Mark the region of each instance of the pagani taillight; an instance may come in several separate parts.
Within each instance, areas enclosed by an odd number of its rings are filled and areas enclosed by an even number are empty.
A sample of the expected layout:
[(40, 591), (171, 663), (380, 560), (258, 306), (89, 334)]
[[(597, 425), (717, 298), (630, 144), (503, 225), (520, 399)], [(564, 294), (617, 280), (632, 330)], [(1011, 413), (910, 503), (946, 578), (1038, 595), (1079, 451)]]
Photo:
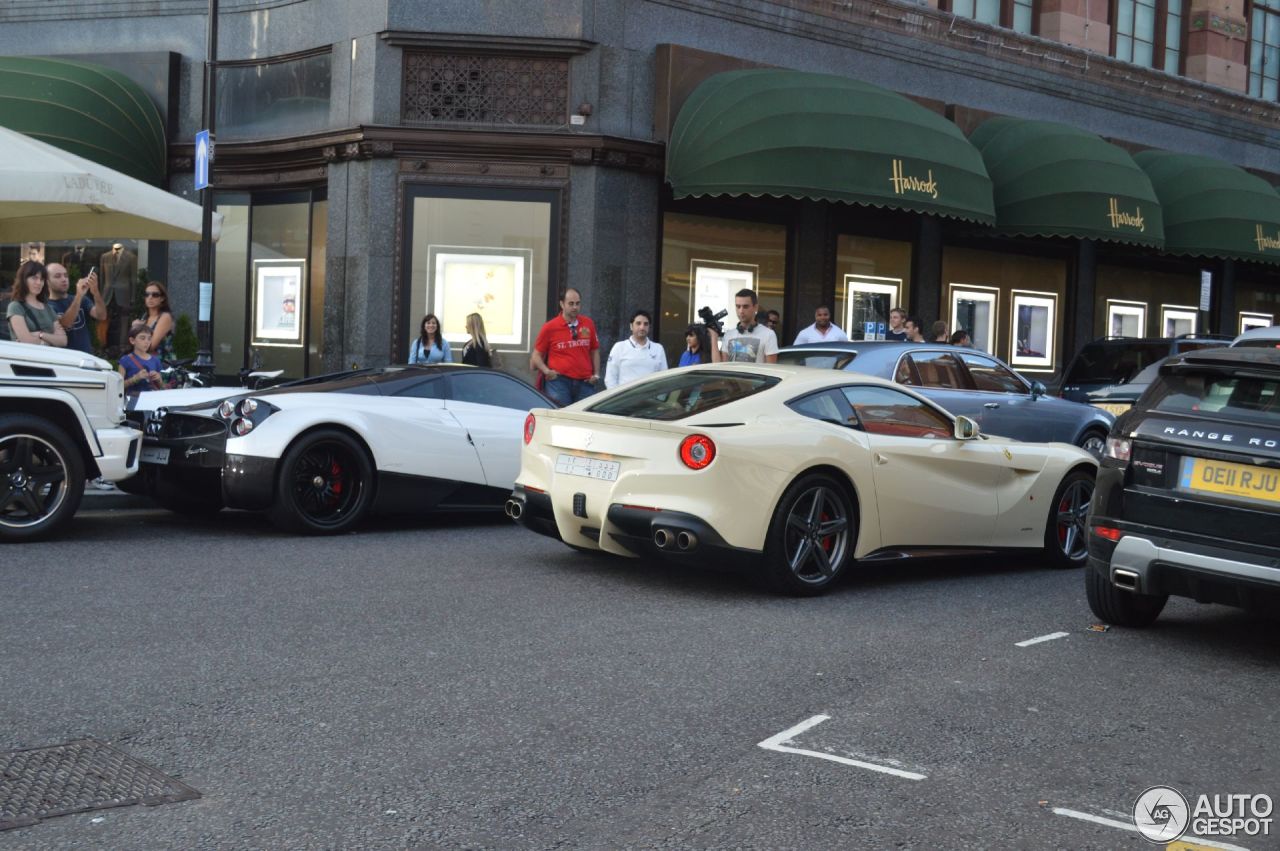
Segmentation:
[(714, 442), (708, 436), (697, 434), (687, 436), (681, 442), (679, 448), (679, 458), (689, 469), (700, 470), (711, 464), (715, 457), (716, 451)]
[(536, 426), (536, 417), (530, 412), (526, 418), (524, 425), (523, 440), (526, 445), (530, 443), (534, 434)]

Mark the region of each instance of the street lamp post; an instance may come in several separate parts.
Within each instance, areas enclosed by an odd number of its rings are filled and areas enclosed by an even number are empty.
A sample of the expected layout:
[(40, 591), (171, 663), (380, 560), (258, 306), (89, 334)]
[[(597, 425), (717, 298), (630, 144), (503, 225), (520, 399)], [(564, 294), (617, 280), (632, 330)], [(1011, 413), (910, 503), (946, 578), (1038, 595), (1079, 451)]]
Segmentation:
[(193, 365), (198, 371), (211, 376), (215, 367), (211, 351), (213, 267), (212, 222), (214, 199), (212, 180), (213, 145), (216, 114), (216, 74), (218, 19), (218, 0), (209, 0), (207, 30), (206, 59), (204, 65), (202, 103), (202, 127), (209, 132), (210, 144), (208, 178), (210, 185), (201, 190), (202, 230), (198, 259), (199, 303), (198, 326), (199, 349)]

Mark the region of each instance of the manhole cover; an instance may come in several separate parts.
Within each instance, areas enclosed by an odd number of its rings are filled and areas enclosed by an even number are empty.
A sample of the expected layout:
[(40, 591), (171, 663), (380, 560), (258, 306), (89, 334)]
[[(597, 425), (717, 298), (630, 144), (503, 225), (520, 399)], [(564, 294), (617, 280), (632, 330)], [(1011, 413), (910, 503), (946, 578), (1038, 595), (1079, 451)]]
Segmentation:
[(84, 739), (61, 745), (0, 753), (0, 830), (29, 826), (50, 817), (137, 804), (154, 805), (199, 798), (200, 792), (96, 739)]

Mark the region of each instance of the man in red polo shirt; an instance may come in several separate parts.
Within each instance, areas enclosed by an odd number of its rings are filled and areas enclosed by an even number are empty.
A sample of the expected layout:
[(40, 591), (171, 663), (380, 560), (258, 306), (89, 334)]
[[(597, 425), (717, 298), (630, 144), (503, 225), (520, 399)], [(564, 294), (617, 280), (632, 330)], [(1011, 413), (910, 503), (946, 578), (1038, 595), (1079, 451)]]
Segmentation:
[(544, 392), (560, 406), (568, 405), (594, 393), (599, 380), (600, 366), (599, 342), (594, 324), (587, 316), (580, 315), (581, 295), (577, 289), (570, 287), (562, 291), (559, 303), (562, 312), (542, 326), (536, 340), (531, 360), (535, 369), (545, 376)]

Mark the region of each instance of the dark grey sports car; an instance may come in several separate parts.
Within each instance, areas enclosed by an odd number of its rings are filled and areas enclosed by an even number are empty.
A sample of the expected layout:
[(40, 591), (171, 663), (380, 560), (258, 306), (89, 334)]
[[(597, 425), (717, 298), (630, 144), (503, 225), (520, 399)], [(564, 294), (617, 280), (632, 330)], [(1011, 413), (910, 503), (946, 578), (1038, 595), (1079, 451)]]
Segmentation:
[(981, 351), (941, 344), (920, 344), (880, 341), (853, 342), (813, 344), (783, 348), (778, 354), (778, 362), (852, 371), (888, 379), (912, 387), (953, 414), (973, 418), (984, 432), (1030, 442), (1062, 442), (1079, 446), (1099, 457), (1115, 417), (1099, 409), (1048, 395), (1043, 383), (1026, 380), (1000, 360)]

